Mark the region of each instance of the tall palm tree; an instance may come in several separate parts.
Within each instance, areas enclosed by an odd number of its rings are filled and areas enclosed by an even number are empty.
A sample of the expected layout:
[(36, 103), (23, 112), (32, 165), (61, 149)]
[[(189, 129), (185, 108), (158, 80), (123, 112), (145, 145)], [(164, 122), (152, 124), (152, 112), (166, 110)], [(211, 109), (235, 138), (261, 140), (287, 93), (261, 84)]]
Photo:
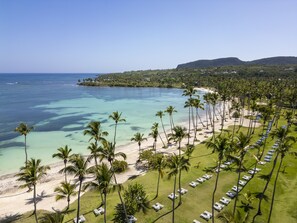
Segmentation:
[(95, 145), (97, 146), (99, 141), (101, 141), (105, 140), (104, 136), (108, 136), (108, 132), (102, 130), (101, 127), (101, 122), (97, 121), (91, 121), (87, 126), (83, 133), (85, 135), (91, 136), (90, 137), (89, 141), (93, 140), (95, 141)]
[[(214, 199), (217, 188), (219, 178), (220, 170), (221, 163), (225, 156), (230, 152), (231, 148), (231, 144), (229, 141), (229, 137), (226, 137), (222, 135), (217, 136), (214, 141), (207, 141), (206, 144), (207, 148), (209, 148), (213, 150), (213, 152), (217, 152), (218, 154), (218, 161), (217, 174), (216, 178), (215, 185), (212, 195), (212, 216), (215, 216), (214, 215)], [(212, 221), (214, 223), (214, 217), (212, 219)]]
[(212, 121), (213, 119), (213, 126), (212, 124), (213, 130), (212, 129), (213, 134), (213, 140), (215, 140), (215, 108), (217, 104), (219, 99), (219, 95), (216, 93), (211, 93), (210, 102), (212, 106), (213, 110), (212, 114), (213, 116)]
[[(190, 142), (190, 137), (191, 121), (191, 117), (194, 117), (190, 114), (192, 114), (191, 111), (192, 113), (192, 108), (194, 105), (194, 99), (192, 98), (188, 98), (187, 102), (186, 100), (185, 103), (184, 107), (186, 108), (189, 108), (188, 113), (188, 141), (187, 143), (189, 146)], [(194, 130), (196, 127), (194, 126), (194, 122), (193, 124)]]
[[(196, 111), (196, 127), (197, 129), (198, 124), (197, 118), (199, 118), (200, 122), (203, 127), (205, 127), (205, 125), (202, 120), (199, 114), (199, 109), (204, 110), (204, 105), (201, 101), (199, 96), (198, 94), (197, 98), (195, 98), (193, 102), (193, 106), (195, 107)], [(196, 128), (195, 134), (195, 139), (196, 137), (197, 130)]]
[(165, 112), (169, 114), (169, 119), (170, 121), (171, 133), (174, 127), (173, 114), (173, 113), (178, 112), (174, 109), (176, 108), (172, 106), (168, 106), (165, 111)]
[(277, 153), (280, 154), (280, 158), (281, 157), (279, 165), (275, 179), (274, 184), (272, 196), (270, 209), (268, 219), (268, 223), (270, 222), (273, 209), (275, 195), (277, 184), (278, 179), (281, 167), (282, 167), (283, 161), (283, 160), (293, 146), (293, 145), (296, 141), (296, 138), (292, 136), (286, 136), (281, 142), (279, 146), (276, 150)]
[(95, 163), (96, 168), (98, 166), (98, 162), (97, 159), (99, 156), (100, 151), (101, 151), (100, 147), (97, 146), (96, 143), (90, 143), (90, 144), (87, 149), (90, 150), (90, 154), (88, 158), (89, 160), (94, 159)]
[(20, 134), (24, 136), (25, 142), (25, 162), (26, 164), (28, 160), (27, 149), (27, 135), (33, 130), (33, 126), (29, 126), (25, 123), (20, 123), (15, 129), (15, 131), (20, 133)]
[(187, 129), (180, 126), (175, 126), (173, 129), (174, 134), (171, 134), (169, 139), (175, 141), (173, 142), (177, 142), (178, 144), (179, 155), (180, 157), (181, 151), (181, 142), (184, 138), (188, 136)]
[(37, 210), (36, 191), (36, 186), (39, 181), (47, 174), (47, 170), (51, 169), (50, 168), (49, 166), (42, 166), (41, 164), (41, 160), (39, 159), (35, 159), (31, 158), (24, 166), (20, 168), (20, 172), (15, 176), (19, 177), (17, 179), (17, 181), (22, 181), (25, 183), (19, 187), (23, 188), (28, 187), (32, 187), (33, 185), (33, 197), (34, 209), (33, 214), (35, 215), (35, 219), (36, 223), (38, 223), (37, 214)]
[(163, 178), (163, 174), (164, 174), (163, 170), (166, 165), (166, 161), (164, 155), (159, 155), (159, 154), (155, 156), (155, 159), (153, 165), (153, 169), (156, 169), (158, 171), (158, 175), (157, 186), (156, 194), (155, 198), (157, 198), (159, 193), (159, 190), (160, 178)]
[[(206, 119), (206, 128), (208, 129), (209, 124), (208, 121), (211, 120), (210, 107), (210, 99), (211, 93), (207, 93), (203, 95), (203, 98), (205, 102)], [(210, 123), (212, 126), (211, 122)]]
[(74, 196), (78, 193), (74, 190), (76, 189), (76, 185), (70, 183), (66, 181), (65, 182), (61, 182), (61, 186), (54, 189), (54, 193), (55, 192), (57, 193), (55, 198), (56, 200), (57, 201), (63, 199), (67, 199), (67, 206), (66, 210), (70, 209), (69, 208), (70, 202), (70, 197), (73, 196)]
[(119, 122), (125, 122), (127, 121), (123, 118), (121, 118), (122, 114), (122, 112), (120, 113), (117, 111), (114, 112), (108, 117), (114, 120), (115, 122), (115, 126), (114, 141), (114, 146), (116, 143), (116, 138), (117, 126)]
[[(271, 178), (274, 172), (277, 162), (278, 158), (281, 153), (279, 152), (277, 152), (273, 162), (273, 164), (270, 171), (268, 175), (264, 175), (260, 176), (260, 178), (266, 180), (266, 183), (264, 187), (262, 192), (259, 193), (257, 197), (259, 200), (257, 213), (255, 214), (253, 218), (253, 222), (254, 222), (257, 216), (262, 215), (262, 209), (261, 211), (262, 203), (262, 202), (265, 197), (265, 193), (271, 180)], [(295, 138), (291, 136), (288, 136), (289, 131), (287, 127), (283, 128), (284, 127), (279, 127), (272, 132), (271, 135), (274, 139), (275, 136), (278, 140), (279, 146), (277, 147), (282, 148), (284, 145), (284, 143), (290, 143), (291, 141), (295, 141)]]
[[(54, 158), (56, 157), (63, 160), (64, 164), (64, 169), (62, 170), (65, 170), (67, 165), (68, 159), (69, 161), (70, 154), (72, 150), (72, 149), (68, 147), (68, 145), (64, 146), (66, 147), (62, 147), (58, 148), (58, 153), (53, 154), (52, 157)], [(67, 174), (65, 171), (65, 184), (67, 181)]]
[(152, 136), (154, 140), (153, 145), (153, 149), (155, 152), (156, 154), (156, 149), (157, 139), (159, 134), (158, 129), (158, 123), (154, 123), (152, 127), (151, 128), (151, 133), (149, 133), (149, 136)]
[[(114, 169), (113, 168), (113, 163), (116, 158), (116, 157), (120, 157), (124, 159), (126, 159), (126, 154), (122, 152), (115, 152), (115, 146), (113, 143), (106, 141), (107, 142), (103, 142), (103, 146), (100, 153), (100, 160), (101, 162), (104, 158), (105, 159), (109, 162), (114, 180), (115, 185), (118, 186), (118, 185)], [(117, 190), (119, 198), (120, 198), (121, 204), (123, 208), (126, 220), (127, 222), (128, 220), (128, 218), (126, 209), (125, 204), (123, 201), (120, 190), (120, 187), (118, 187), (118, 190)]]
[[(236, 193), (238, 194), (239, 183), (241, 176), (242, 166), (244, 158), (246, 154), (251, 137), (241, 132), (240, 132), (238, 136), (236, 138), (235, 147), (236, 153), (237, 153), (239, 158), (238, 161), (238, 172), (237, 185), (237, 189)], [(236, 204), (237, 204), (238, 196), (236, 196), (235, 199), (233, 209), (233, 214), (235, 214)]]
[(80, 196), (82, 188), (83, 181), (85, 180), (86, 176), (88, 173), (88, 166), (89, 160), (84, 158), (85, 157), (80, 154), (73, 154), (70, 158), (69, 160), (70, 164), (65, 169), (65, 171), (71, 174), (75, 174), (73, 175), (78, 178), (79, 185), (78, 194), (78, 199), (77, 212), (77, 220), (79, 219), (80, 213)]
[(163, 130), (165, 137), (167, 141), (168, 144), (169, 142), (164, 126), (163, 121), (164, 112), (162, 111), (158, 111), (155, 116), (158, 116), (160, 118)]
[(173, 196), (172, 209), (172, 223), (176, 222), (175, 221), (175, 201), (176, 185), (176, 181), (177, 175), (179, 172), (179, 166), (180, 160), (179, 156), (175, 155), (173, 155), (168, 159), (167, 166), (169, 167), (170, 171), (168, 174), (168, 177), (169, 179), (174, 176), (173, 192), (174, 198)]
[(131, 141), (134, 141), (138, 143), (139, 149), (139, 156), (140, 158), (141, 144), (144, 140), (146, 140), (148, 139), (143, 136), (145, 135), (138, 132), (133, 135), (135, 136), (131, 138)]
[(95, 175), (95, 179), (92, 181), (87, 183), (86, 186), (86, 187), (90, 187), (93, 189), (97, 190), (104, 196), (103, 200), (104, 208), (104, 222), (106, 223), (107, 199), (107, 195), (111, 190), (112, 192), (114, 188), (112, 184), (112, 178), (113, 174), (110, 168), (104, 163), (103, 163), (100, 165), (94, 169), (94, 168), (90, 171)]

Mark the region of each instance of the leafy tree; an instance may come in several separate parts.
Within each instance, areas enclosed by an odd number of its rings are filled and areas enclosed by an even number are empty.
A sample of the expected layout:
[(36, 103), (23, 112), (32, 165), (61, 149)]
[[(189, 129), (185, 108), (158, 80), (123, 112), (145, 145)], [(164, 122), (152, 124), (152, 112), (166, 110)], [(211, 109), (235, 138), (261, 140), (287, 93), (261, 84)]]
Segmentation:
[(40, 159), (34, 160), (36, 159), (31, 158), (24, 166), (20, 168), (20, 172), (15, 175), (19, 178), (17, 178), (17, 181), (21, 181), (25, 183), (19, 187), (23, 188), (28, 187), (32, 187), (33, 185), (33, 197), (34, 209), (33, 214), (35, 215), (35, 219), (36, 223), (38, 223), (37, 212), (36, 190), (36, 187), (37, 183), (47, 174), (46, 172), (51, 168), (48, 166), (43, 166), (41, 165), (41, 161)]
[(39, 222), (42, 223), (63, 223), (64, 219), (64, 214), (61, 212), (53, 212), (49, 213), (44, 213), (42, 217), (39, 218)]
[(26, 164), (28, 160), (27, 149), (27, 136), (33, 129), (32, 125), (31, 127), (29, 126), (25, 123), (20, 123), (15, 129), (15, 131), (20, 133), (20, 134), (24, 136), (25, 142), (25, 162)]
[(169, 141), (170, 140), (172, 140), (178, 143), (179, 156), (181, 153), (180, 154), (181, 146), (181, 142), (184, 138), (188, 136), (188, 134), (186, 128), (184, 128), (180, 126), (175, 126), (173, 129), (173, 131), (174, 133), (170, 135)]

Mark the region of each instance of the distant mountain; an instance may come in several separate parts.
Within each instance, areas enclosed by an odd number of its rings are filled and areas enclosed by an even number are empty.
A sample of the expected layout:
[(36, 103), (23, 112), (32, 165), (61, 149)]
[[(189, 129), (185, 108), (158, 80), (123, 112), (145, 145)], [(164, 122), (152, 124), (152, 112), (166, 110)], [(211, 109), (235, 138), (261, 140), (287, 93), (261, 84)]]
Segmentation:
[(279, 57), (274, 57), (266, 58), (250, 61), (243, 61), (235, 57), (222, 58), (210, 60), (199, 60), (187, 63), (181, 64), (178, 65), (177, 68), (202, 68), (215, 67), (228, 66), (249, 65), (293, 65), (297, 64), (297, 57), (289, 56), (281, 56)]

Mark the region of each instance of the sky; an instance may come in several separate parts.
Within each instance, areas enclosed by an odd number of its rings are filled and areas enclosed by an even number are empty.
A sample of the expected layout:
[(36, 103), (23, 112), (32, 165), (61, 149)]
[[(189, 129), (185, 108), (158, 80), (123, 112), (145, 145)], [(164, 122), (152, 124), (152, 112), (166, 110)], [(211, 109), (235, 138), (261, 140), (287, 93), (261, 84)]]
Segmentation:
[(274, 56), (297, 56), (297, 0), (291, 0), (0, 0), (0, 73), (12, 73), (17, 72), (24, 73), (37, 72), (50, 73), (103, 73), (135, 70), (175, 68), (178, 64), (203, 59), (213, 59), (223, 57), (237, 57), (245, 61)]

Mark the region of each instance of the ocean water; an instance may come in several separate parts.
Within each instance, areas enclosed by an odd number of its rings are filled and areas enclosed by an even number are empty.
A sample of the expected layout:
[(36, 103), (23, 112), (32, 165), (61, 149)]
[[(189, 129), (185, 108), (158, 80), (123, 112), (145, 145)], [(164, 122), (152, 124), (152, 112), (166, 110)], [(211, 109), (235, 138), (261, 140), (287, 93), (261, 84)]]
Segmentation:
[[(114, 132), (114, 122), (107, 117), (114, 111), (122, 112), (122, 117), (126, 119), (125, 123), (119, 124), (117, 134), (117, 145), (123, 145), (129, 143), (131, 138), (137, 132), (144, 133), (147, 137), (153, 122), (161, 122), (155, 115), (157, 111), (166, 109), (169, 105), (174, 106), (178, 112), (173, 114), (175, 123), (180, 123), (187, 120), (187, 110), (183, 107), (186, 98), (182, 96), (182, 90), (178, 89), (105, 87), (85, 87), (76, 85), (78, 79), (92, 77), (96, 74), (0, 74), (0, 175), (16, 172), (24, 163), (25, 158), (24, 147), (24, 137), (13, 131), (21, 121), (34, 126), (34, 130), (27, 136), (28, 156), (42, 159), (43, 163), (49, 164), (59, 161), (52, 158), (52, 154), (56, 152), (57, 148), (67, 145), (76, 153), (88, 154), (87, 150), (89, 137), (83, 135), (83, 130), (90, 121), (95, 120), (101, 121), (103, 130), (107, 131), (111, 134), (107, 138), (112, 141)], [(165, 127), (169, 128), (169, 118), (165, 115), (164, 120)]]

